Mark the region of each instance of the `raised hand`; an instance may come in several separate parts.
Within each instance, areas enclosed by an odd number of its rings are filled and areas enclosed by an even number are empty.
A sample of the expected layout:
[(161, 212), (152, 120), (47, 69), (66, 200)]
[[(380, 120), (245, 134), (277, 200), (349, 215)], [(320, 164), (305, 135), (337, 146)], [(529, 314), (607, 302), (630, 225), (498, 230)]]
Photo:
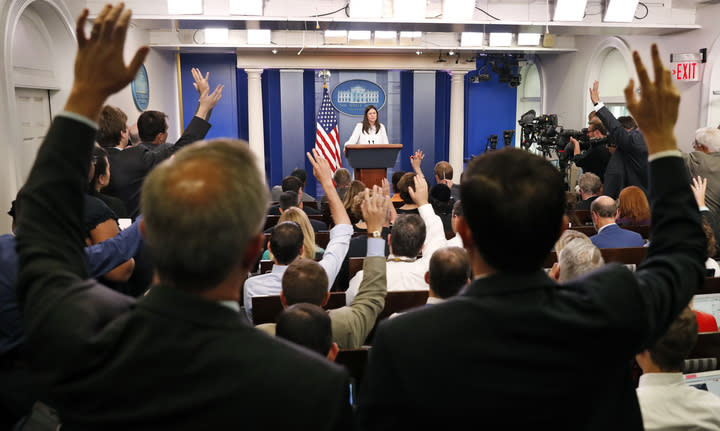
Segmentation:
[(640, 82), (641, 94), (639, 100), (634, 93), (634, 79), (630, 80), (628, 85), (625, 89), (626, 106), (643, 133), (648, 149), (649, 154), (670, 150), (677, 150), (677, 145), (674, 133), (674, 129), (678, 116), (680, 96), (672, 81), (670, 71), (664, 67), (656, 43), (651, 48), (655, 82), (651, 82), (646, 69), (637, 51), (633, 51), (633, 58)]
[(306, 153), (308, 159), (313, 167), (313, 173), (317, 180), (324, 186), (329, 184), (332, 189), (332, 171), (330, 167), (329, 163), (317, 150), (313, 148), (312, 153)]
[(707, 179), (698, 176), (692, 178), (691, 188), (699, 208), (705, 206), (705, 198), (707, 183)]
[(414, 178), (414, 191), (412, 187), (408, 187), (408, 192), (416, 205), (421, 206), (426, 204), (429, 202), (428, 199), (429, 194), (427, 182), (423, 176), (417, 175)]
[(124, 10), (124, 4), (119, 2), (116, 6), (106, 5), (95, 20), (89, 37), (86, 37), (84, 27), (89, 13), (86, 8), (77, 20), (76, 35), (78, 46), (74, 68), (74, 80), (72, 89), (64, 110), (83, 115), (93, 120), (98, 118), (101, 108), (108, 96), (119, 91), (133, 80), (149, 51), (147, 46), (139, 47), (128, 67), (124, 65), (123, 52), (126, 35), (131, 16), (131, 10)]
[(417, 150), (414, 154), (410, 156), (411, 161), (411, 165), (416, 173), (420, 175), (422, 175), (421, 166), (422, 161), (424, 158), (424, 154), (421, 150)]
[(379, 187), (374, 185), (372, 194), (368, 188), (362, 193), (366, 194), (361, 206), (363, 217), (363, 219), (366, 223), (368, 233), (381, 230), (383, 225), (385, 224), (388, 216), (388, 211), (390, 204), (390, 199), (384, 196), (383, 195)]
[(209, 71), (206, 74), (204, 78), (202, 74), (198, 68), (192, 68), (191, 70), (194, 81), (193, 86), (201, 96), (207, 90), (209, 94)]
[(224, 85), (218, 84), (215, 90), (210, 94), (209, 89), (205, 89), (200, 95), (198, 103), (198, 109), (195, 115), (201, 118), (206, 119), (209, 112), (211, 110), (215, 107), (221, 98)]
[(597, 104), (599, 101), (599, 93), (598, 89), (599, 85), (599, 81), (596, 80), (591, 88), (589, 89), (590, 93), (590, 97), (593, 104)]

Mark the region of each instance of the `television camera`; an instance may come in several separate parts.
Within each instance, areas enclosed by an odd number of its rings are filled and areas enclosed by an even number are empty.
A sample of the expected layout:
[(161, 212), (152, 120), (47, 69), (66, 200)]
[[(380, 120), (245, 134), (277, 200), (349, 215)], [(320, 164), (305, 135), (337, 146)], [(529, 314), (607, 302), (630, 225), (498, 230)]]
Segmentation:
[(559, 167), (563, 170), (567, 167), (568, 161), (573, 157), (573, 145), (570, 141), (570, 137), (578, 140), (582, 151), (587, 150), (590, 146), (590, 141), (587, 135), (587, 127), (581, 130), (567, 129), (558, 125), (557, 114), (550, 114), (536, 115), (535, 110), (530, 110), (521, 116), (521, 119), (517, 121), (521, 127), (521, 147), (528, 151), (532, 145), (536, 144), (538, 150), (547, 158), (552, 158), (553, 153), (557, 156)]

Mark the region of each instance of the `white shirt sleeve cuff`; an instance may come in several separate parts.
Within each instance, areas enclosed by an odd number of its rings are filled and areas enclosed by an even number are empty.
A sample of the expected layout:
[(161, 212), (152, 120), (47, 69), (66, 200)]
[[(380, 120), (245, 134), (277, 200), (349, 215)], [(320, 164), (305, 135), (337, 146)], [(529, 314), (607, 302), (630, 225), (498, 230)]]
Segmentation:
[(367, 257), (379, 256), (384, 257), (385, 255), (385, 240), (381, 238), (375, 238), (369, 237), (367, 243)]
[(594, 105), (594, 109), (596, 112), (600, 110), (601, 108), (605, 107), (604, 103), (601, 101), (598, 102), (598, 103)]
[(82, 115), (73, 112), (67, 111), (62, 111), (56, 115), (58, 116), (68, 118), (85, 124), (92, 128), (97, 130), (98, 126), (95, 122), (88, 118)]

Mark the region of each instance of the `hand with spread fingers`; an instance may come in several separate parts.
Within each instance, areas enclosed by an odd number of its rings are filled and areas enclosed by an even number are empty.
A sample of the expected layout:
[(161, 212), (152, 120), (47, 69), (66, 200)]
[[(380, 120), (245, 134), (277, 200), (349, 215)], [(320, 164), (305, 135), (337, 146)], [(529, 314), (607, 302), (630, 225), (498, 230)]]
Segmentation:
[(388, 211), (390, 204), (390, 200), (382, 194), (381, 189), (377, 186), (373, 186), (373, 191), (371, 194), (370, 189), (366, 189), (363, 193), (365, 193), (365, 198), (362, 202), (361, 208), (363, 216), (363, 219), (366, 223), (368, 232), (380, 231), (386, 222), (388, 215)]
[(65, 110), (83, 115), (93, 120), (98, 118), (101, 108), (107, 97), (119, 91), (133, 80), (149, 51), (149, 47), (143, 46), (137, 50), (129, 66), (125, 66), (123, 55), (124, 44), (131, 16), (131, 10), (124, 10), (124, 4), (119, 2), (116, 6), (106, 5), (96, 18), (89, 37), (86, 37), (84, 27), (89, 13), (86, 8), (77, 20), (76, 33), (78, 48), (74, 68), (74, 81), (72, 90), (65, 107)]
[(202, 95), (207, 90), (209, 94), (210, 85), (209, 87), (209, 76), (210, 72), (206, 73), (204, 78), (201, 72), (198, 68), (193, 67), (191, 70), (192, 75), (195, 82), (193, 84), (194, 88), (198, 91), (198, 93)]
[(692, 178), (691, 188), (699, 208), (700, 207), (706, 206), (705, 202), (705, 198), (707, 185), (707, 178), (703, 178), (699, 176)]
[(599, 101), (599, 81), (595, 80), (592, 88), (589, 89), (590, 93), (591, 102), (596, 105)]
[(633, 52), (633, 58), (639, 79), (641, 94), (639, 99), (634, 93), (634, 82), (632, 78), (625, 90), (626, 105), (643, 134), (647, 145), (649, 154), (670, 150), (677, 150), (677, 143), (674, 134), (674, 127), (677, 121), (680, 99), (680, 95), (673, 83), (670, 71), (664, 67), (656, 43), (651, 48), (655, 82), (651, 82), (646, 69), (637, 51)]
[(424, 175), (422, 174), (421, 165), (422, 161), (424, 158), (424, 154), (421, 150), (417, 150), (412, 156), (410, 156), (411, 162), (411, 166), (412, 166), (414, 171), (419, 175)]
[(427, 181), (421, 175), (416, 175), (414, 178), (414, 191), (412, 187), (408, 187), (408, 192), (413, 200), (414, 203), (419, 207), (430, 202), (428, 198), (429, 194)]

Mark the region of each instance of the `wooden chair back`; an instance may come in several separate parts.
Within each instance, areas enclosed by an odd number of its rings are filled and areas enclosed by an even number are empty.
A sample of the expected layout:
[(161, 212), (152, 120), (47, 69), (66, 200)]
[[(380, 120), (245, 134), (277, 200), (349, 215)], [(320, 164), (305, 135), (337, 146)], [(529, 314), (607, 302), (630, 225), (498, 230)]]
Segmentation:
[(697, 294), (716, 294), (720, 293), (720, 277), (706, 277), (704, 282)]
[[(279, 295), (272, 295), (270, 296), (260, 296), (252, 297), (252, 306), (253, 324), (256, 325), (264, 323), (274, 323), (278, 314), (284, 309)], [(323, 309), (333, 309), (345, 306), (345, 292), (331, 292), (328, 301)]]
[[(625, 264), (639, 264), (647, 255), (648, 247), (630, 247), (626, 248), (608, 248), (600, 249), (602, 256), (606, 263), (615, 262)], [(557, 260), (557, 253), (553, 250), (548, 256), (545, 262), (545, 267), (547, 268), (551, 267)]]
[(368, 345), (357, 349), (340, 349), (335, 359), (335, 362), (346, 367), (350, 375), (355, 381), (355, 393), (357, 396), (357, 390), (361, 383), (364, 376), (370, 348)]
[(591, 212), (588, 210), (575, 210), (574, 213), (575, 214), (582, 225), (592, 225), (592, 221)]

